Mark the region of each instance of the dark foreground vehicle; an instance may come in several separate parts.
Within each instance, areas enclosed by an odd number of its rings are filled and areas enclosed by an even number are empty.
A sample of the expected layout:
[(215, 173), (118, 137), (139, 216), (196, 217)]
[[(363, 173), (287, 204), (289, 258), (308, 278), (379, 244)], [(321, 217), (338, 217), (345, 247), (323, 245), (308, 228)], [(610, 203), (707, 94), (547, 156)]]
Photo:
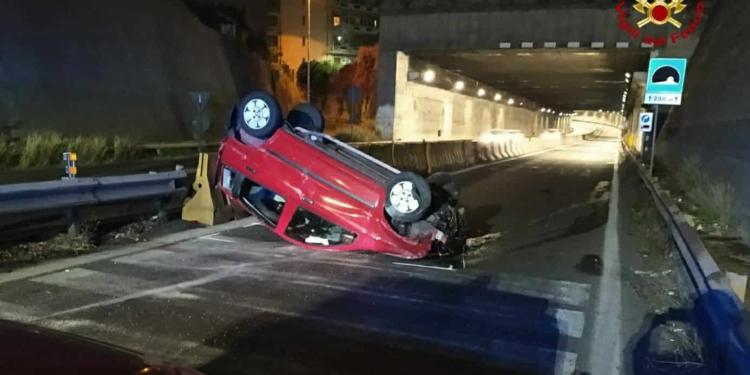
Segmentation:
[(420, 258), (432, 253), (441, 254), (463, 250), (463, 211), (456, 207), (459, 191), (448, 174), (436, 174), (426, 180), (416, 174), (400, 171), (350, 146), (322, 133), (325, 120), (316, 108), (307, 104), (298, 105), (284, 121), (277, 100), (262, 91), (248, 94), (236, 108), (230, 122), (228, 136), (221, 147), (217, 181), (222, 192), (234, 203), (256, 216), (277, 234), (287, 240), (306, 248), (335, 251), (371, 250), (405, 258)]
[(203, 375), (197, 371), (186, 368), (160, 363), (153, 359), (146, 359), (142, 355), (117, 347), (70, 335), (23, 324), (0, 320), (0, 374), (17, 375), (133, 375), (141, 374), (158, 375)]

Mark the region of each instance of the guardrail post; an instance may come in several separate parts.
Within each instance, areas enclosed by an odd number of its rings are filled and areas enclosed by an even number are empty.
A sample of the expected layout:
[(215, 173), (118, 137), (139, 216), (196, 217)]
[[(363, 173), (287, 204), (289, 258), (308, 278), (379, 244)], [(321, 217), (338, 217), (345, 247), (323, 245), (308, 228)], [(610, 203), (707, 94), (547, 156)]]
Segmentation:
[(70, 208), (65, 211), (66, 222), (68, 226), (67, 233), (72, 236), (76, 236), (81, 233), (80, 226), (79, 217), (79, 213), (78, 208)]
[(395, 164), (395, 140), (392, 140), (391, 145), (391, 161), (390, 165), (394, 166)]
[(168, 221), (168, 214), (166, 209), (168, 205), (168, 200), (161, 198), (157, 198), (154, 202), (154, 207), (156, 212), (157, 222), (162, 223)]
[(430, 150), (430, 145), (427, 141), (423, 139), (424, 151), (425, 158), (426, 162), (427, 173), (428, 175), (432, 173), (432, 169), (430, 159), (430, 155), (429, 148)]

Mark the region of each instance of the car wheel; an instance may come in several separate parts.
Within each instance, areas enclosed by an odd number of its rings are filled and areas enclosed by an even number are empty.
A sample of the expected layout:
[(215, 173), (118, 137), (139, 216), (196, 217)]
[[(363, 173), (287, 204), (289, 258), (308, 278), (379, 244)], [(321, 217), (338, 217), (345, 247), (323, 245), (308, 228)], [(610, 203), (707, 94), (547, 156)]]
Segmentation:
[(300, 127), (307, 130), (320, 133), (324, 132), (325, 126), (325, 119), (320, 110), (316, 107), (308, 103), (301, 103), (294, 107), (287, 117), (287, 121), (294, 127)]
[(387, 186), (385, 201), (385, 209), (390, 217), (400, 222), (411, 223), (421, 220), (424, 216), (431, 204), (432, 197), (429, 185), (422, 177), (410, 172), (403, 172), (393, 177)]
[(461, 187), (455, 179), (453, 175), (443, 172), (439, 172), (433, 174), (429, 176), (426, 180), (428, 184), (441, 187), (450, 197), (453, 201), (454, 206), (460, 199)]
[(277, 100), (269, 94), (262, 91), (255, 91), (245, 96), (237, 108), (239, 111), (235, 117), (236, 125), (253, 137), (264, 139), (271, 137), (277, 129), (281, 127), (283, 123), (280, 106)]

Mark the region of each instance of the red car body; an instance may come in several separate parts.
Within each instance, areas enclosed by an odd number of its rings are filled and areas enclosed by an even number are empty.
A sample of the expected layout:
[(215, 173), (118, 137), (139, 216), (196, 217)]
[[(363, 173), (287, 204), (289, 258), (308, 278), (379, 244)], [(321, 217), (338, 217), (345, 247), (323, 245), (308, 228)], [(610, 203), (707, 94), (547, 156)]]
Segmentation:
[[(266, 225), (279, 236), (302, 247), (315, 250), (338, 251), (370, 250), (408, 259), (425, 257), (430, 251), (435, 240), (445, 241), (446, 235), (433, 226), (410, 238), (396, 233), (384, 211), (387, 179), (398, 173), (398, 171), (344, 144), (324, 135), (286, 126), (278, 130), (267, 140), (255, 139), (243, 133), (240, 141), (234, 137), (228, 137), (221, 146), (219, 153), (219, 186), (228, 198), (251, 213), (258, 215), (231, 192), (231, 184), (226, 179), (230, 170), (232, 174), (241, 173), (245, 177), (283, 197), (286, 202), (276, 224), (263, 220)], [(287, 229), (299, 206), (356, 235), (354, 242), (335, 246), (328, 246), (306, 243), (290, 236)]]

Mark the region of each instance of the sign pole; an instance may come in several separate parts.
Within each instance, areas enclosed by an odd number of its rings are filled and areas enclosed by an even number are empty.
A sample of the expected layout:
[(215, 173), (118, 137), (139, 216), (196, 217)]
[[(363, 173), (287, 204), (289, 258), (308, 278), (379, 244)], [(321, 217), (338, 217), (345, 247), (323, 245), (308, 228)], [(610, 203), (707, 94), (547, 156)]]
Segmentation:
[(659, 104), (655, 105), (653, 124), (653, 127), (651, 137), (652, 144), (651, 147), (651, 154), (649, 168), (649, 177), (653, 177), (654, 162), (655, 150), (655, 143), (657, 135), (658, 120), (659, 108)]

